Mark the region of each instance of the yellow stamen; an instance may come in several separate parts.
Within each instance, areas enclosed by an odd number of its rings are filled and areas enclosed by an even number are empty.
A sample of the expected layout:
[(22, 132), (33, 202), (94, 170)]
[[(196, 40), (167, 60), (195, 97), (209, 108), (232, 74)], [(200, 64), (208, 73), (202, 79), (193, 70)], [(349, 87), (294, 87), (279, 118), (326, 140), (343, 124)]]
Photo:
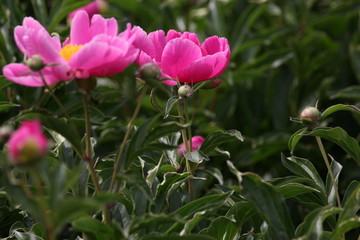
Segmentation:
[(80, 50), (81, 49), (83, 45), (76, 45), (68, 44), (64, 46), (59, 52), (59, 53), (65, 60), (69, 62), (73, 54)]

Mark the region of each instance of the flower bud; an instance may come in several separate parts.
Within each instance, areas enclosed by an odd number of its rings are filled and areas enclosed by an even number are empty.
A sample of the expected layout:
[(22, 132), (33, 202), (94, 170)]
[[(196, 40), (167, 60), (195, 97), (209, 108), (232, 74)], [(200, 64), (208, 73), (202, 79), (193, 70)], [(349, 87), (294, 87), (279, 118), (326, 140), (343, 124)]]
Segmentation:
[[(200, 149), (200, 148), (203, 143), (205, 139), (201, 136), (194, 136), (194, 138), (193, 136), (191, 140), (192, 142), (192, 150), (190, 151), (195, 151), (199, 149)], [(185, 146), (183, 142), (182, 145), (181, 143), (178, 149), (178, 152), (180, 156), (184, 156), (184, 154)]]
[(219, 86), (222, 82), (222, 80), (220, 79), (213, 79), (215, 80), (211, 80), (207, 81), (207, 83), (200, 89), (213, 89)]
[(47, 138), (43, 134), (40, 121), (36, 120), (28, 120), (21, 123), (20, 127), (12, 134), (7, 144), (8, 150), (8, 156), (10, 161), (15, 165), (28, 165), (38, 161), (42, 159), (47, 152), (48, 144)]
[(300, 117), (301, 121), (305, 124), (317, 124), (321, 117), (321, 113), (320, 112), (317, 108), (308, 106), (309, 107), (305, 107), (305, 108), (301, 113)]
[(39, 55), (36, 54), (31, 57), (25, 60), (25, 64), (33, 71), (35, 72), (39, 71), (45, 67), (46, 66), (44, 62), (42, 57)]
[(5, 141), (9, 138), (13, 130), (10, 126), (6, 125), (1, 127), (0, 128), (0, 142)]
[(191, 96), (193, 92), (193, 90), (190, 86), (186, 85), (183, 85), (179, 87), (178, 91), (178, 95), (183, 98), (185, 98)]
[(97, 83), (97, 79), (94, 77), (90, 77), (86, 79), (76, 79), (76, 82), (78, 87), (82, 93), (87, 94), (89, 93), (96, 88)]
[(139, 70), (138, 75), (139, 78), (145, 81), (148, 80), (160, 80), (161, 76), (161, 71), (159, 67), (154, 63), (147, 63), (143, 65), (142, 65)]

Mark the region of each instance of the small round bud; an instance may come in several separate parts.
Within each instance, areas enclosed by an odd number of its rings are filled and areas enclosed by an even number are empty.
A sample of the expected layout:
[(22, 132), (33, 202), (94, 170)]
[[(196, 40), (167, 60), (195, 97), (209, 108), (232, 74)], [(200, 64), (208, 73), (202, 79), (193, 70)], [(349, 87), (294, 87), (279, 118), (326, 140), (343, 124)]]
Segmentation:
[(87, 94), (89, 93), (96, 88), (97, 83), (97, 79), (94, 77), (89, 77), (91, 78), (83, 79), (76, 79), (76, 82), (78, 87), (82, 93)]
[(45, 67), (46, 66), (44, 62), (42, 57), (39, 55), (36, 54), (34, 55), (26, 60), (25, 59), (25, 63), (32, 71), (36, 72), (39, 71)]
[(142, 65), (139, 70), (138, 73), (138, 77), (143, 80), (145, 81), (148, 80), (160, 80), (161, 76), (161, 71), (159, 67), (154, 63), (147, 63), (143, 65)]
[(317, 108), (308, 106), (309, 107), (305, 107), (305, 108), (301, 113), (300, 117), (301, 121), (305, 124), (315, 124), (319, 121), (321, 117), (321, 113), (320, 112)]
[(28, 120), (23, 122), (19, 128), (12, 134), (7, 144), (9, 157), (10, 162), (16, 165), (29, 165), (38, 161), (42, 159), (45, 155), (47, 153), (48, 143), (47, 139), (43, 133), (40, 121), (32, 121)]
[(193, 90), (190, 86), (186, 85), (183, 85), (179, 87), (178, 91), (178, 95), (181, 97), (186, 97), (184, 98), (191, 96), (193, 92)]
[(9, 138), (13, 130), (12, 127), (11, 127), (7, 125), (0, 127), (0, 142), (5, 141)]
[(219, 86), (222, 82), (222, 80), (220, 79), (213, 79), (215, 80), (211, 80), (207, 81), (207, 83), (200, 89), (213, 89)]

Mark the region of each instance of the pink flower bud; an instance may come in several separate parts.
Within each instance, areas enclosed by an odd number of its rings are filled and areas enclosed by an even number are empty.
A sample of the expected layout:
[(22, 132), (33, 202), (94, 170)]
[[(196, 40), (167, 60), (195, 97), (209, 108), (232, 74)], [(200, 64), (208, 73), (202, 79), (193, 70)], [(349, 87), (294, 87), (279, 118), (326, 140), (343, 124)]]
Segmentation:
[[(195, 136), (193, 137), (192, 138), (192, 151), (196, 151), (196, 150), (200, 149), (200, 148), (203, 143), (205, 139), (203, 137), (199, 136)], [(184, 154), (185, 146), (183, 142), (179, 147), (178, 150), (179, 155), (184, 156)]]
[(317, 108), (308, 106), (301, 112), (300, 118), (302, 122), (307, 124), (308, 123), (313, 124), (311, 123), (316, 123), (320, 120), (321, 116), (321, 114), (319, 110)]
[(16, 165), (25, 165), (30, 164), (39, 160), (46, 154), (48, 146), (48, 141), (44, 134), (43, 135), (41, 124), (39, 120), (27, 120), (22, 122), (20, 126), (17, 130), (13, 132), (7, 144), (9, 160)]

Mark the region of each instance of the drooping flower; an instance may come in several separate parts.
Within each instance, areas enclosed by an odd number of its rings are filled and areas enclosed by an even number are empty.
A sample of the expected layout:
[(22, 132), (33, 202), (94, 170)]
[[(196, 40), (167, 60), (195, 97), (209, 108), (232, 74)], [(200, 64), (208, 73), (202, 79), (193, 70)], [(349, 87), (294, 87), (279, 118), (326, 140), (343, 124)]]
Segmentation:
[[(15, 40), (17, 45), (26, 58), (30, 58), (34, 55), (41, 56), (46, 67), (40, 70), (48, 85), (61, 81), (68, 81), (75, 78), (86, 79), (91, 76), (102, 77), (120, 73), (138, 57), (138, 50), (127, 40), (118, 36), (118, 27), (115, 18), (105, 19), (100, 15), (94, 15), (90, 21), (87, 13), (83, 10), (76, 13), (72, 22), (70, 32), (70, 37), (66, 39), (62, 46), (58, 36), (51, 37), (47, 31), (37, 21), (30, 17), (25, 18), (22, 26), (15, 27)], [(22, 85), (34, 87), (43, 86), (45, 85), (37, 72), (31, 72), (27, 65), (16, 63), (6, 65), (3, 69), (3, 73), (7, 79)]]
[(12, 134), (7, 144), (8, 150), (9, 159), (13, 164), (18, 165), (23, 165), (32, 163), (37, 161), (41, 159), (47, 152), (48, 147), (48, 143), (47, 139), (43, 133), (40, 121), (36, 120), (28, 120), (21, 123), (20, 127), (14, 132)]
[(100, 14), (102, 9), (106, 6), (106, 2), (103, 0), (95, 0), (88, 4), (73, 11), (68, 15), (68, 19), (73, 19), (77, 12), (83, 10), (87, 12), (90, 18), (94, 15), (96, 14)]
[[(200, 148), (203, 143), (205, 139), (203, 137), (199, 136), (194, 136), (194, 138), (193, 136), (191, 140), (192, 142), (192, 151), (196, 151), (196, 150), (200, 149)], [(179, 155), (184, 156), (184, 153), (185, 147), (184, 143), (183, 143), (179, 145), (178, 151)]]
[(136, 38), (133, 45), (141, 50), (137, 63), (140, 65), (150, 62), (154, 62), (161, 68), (164, 78), (169, 78), (163, 83), (170, 85), (176, 85), (176, 79), (181, 83), (196, 83), (220, 76), (229, 64), (230, 56), (230, 48), (227, 39), (216, 36), (209, 37), (201, 44), (196, 34), (188, 32), (180, 33), (173, 30), (169, 30), (166, 35), (162, 30), (152, 32), (147, 35), (141, 28), (128, 26), (127, 30), (124, 33), (128, 39)]

